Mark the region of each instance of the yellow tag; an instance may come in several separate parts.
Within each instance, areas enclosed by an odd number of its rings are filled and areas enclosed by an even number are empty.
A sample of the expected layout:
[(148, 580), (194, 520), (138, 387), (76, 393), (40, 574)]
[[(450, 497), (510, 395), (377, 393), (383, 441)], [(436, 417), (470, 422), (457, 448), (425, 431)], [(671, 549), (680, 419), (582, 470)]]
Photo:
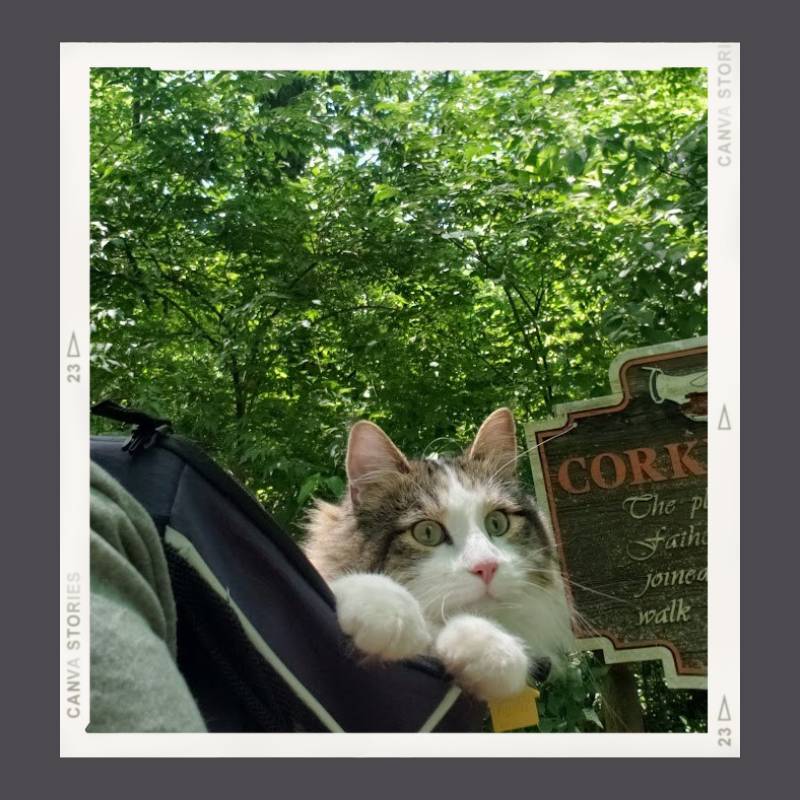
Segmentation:
[(538, 690), (529, 686), (522, 693), (504, 700), (489, 703), (494, 732), (504, 732), (537, 725), (539, 720), (538, 710), (536, 701), (540, 694)]

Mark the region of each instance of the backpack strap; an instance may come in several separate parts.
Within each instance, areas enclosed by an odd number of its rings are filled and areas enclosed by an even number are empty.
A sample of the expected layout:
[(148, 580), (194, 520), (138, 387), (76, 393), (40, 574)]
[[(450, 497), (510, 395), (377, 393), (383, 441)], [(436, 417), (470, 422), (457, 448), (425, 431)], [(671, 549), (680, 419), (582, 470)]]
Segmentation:
[(133, 425), (130, 437), (121, 448), (132, 456), (138, 452), (149, 448), (162, 436), (166, 435), (171, 431), (172, 425), (170, 420), (155, 417), (141, 410), (125, 407), (109, 399), (105, 399), (90, 408), (93, 415)]

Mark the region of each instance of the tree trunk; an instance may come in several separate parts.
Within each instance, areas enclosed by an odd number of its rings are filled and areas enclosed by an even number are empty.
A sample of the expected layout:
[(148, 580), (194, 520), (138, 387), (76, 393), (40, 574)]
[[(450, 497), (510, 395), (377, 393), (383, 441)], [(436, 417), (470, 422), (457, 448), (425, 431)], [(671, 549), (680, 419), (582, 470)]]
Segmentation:
[(633, 672), (627, 664), (612, 664), (605, 679), (602, 692), (604, 722), (605, 732), (644, 732), (642, 711), (640, 705)]

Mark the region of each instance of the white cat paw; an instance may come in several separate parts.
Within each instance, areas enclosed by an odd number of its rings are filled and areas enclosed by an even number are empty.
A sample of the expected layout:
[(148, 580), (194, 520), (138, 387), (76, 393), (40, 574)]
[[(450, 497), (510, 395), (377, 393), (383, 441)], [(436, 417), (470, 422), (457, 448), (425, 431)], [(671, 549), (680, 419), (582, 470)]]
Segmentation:
[(431, 637), (417, 601), (405, 588), (386, 576), (374, 574), (353, 574), (336, 579), (331, 584), (337, 603), (337, 615), (340, 626), (344, 633), (351, 637), (356, 647), (365, 654), (379, 657), (384, 660), (399, 660), (414, 657), (427, 651), (430, 645)]
[(449, 672), (463, 688), (484, 701), (499, 700), (519, 693), (525, 688), (529, 665), (527, 653), (521, 640), (502, 630), (499, 626), (484, 618), (470, 615), (460, 615), (449, 620), (436, 639), (434, 651)]

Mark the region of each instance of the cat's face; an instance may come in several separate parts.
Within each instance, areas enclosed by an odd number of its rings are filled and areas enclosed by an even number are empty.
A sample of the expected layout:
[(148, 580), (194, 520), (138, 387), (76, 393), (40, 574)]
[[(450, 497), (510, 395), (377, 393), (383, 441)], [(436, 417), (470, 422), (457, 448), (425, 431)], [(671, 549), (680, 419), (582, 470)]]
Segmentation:
[(351, 433), (348, 454), (349, 489), (357, 530), (375, 555), (375, 567), (405, 585), (419, 601), (427, 618), (438, 623), (463, 610), (503, 618), (536, 604), (539, 595), (550, 593), (557, 575), (554, 546), (530, 497), (521, 489), (514, 476), (517, 456), (513, 416), (507, 409), (499, 409), (486, 420), (469, 450), (457, 457), (408, 460), (379, 428), (369, 423), (358, 423)]

